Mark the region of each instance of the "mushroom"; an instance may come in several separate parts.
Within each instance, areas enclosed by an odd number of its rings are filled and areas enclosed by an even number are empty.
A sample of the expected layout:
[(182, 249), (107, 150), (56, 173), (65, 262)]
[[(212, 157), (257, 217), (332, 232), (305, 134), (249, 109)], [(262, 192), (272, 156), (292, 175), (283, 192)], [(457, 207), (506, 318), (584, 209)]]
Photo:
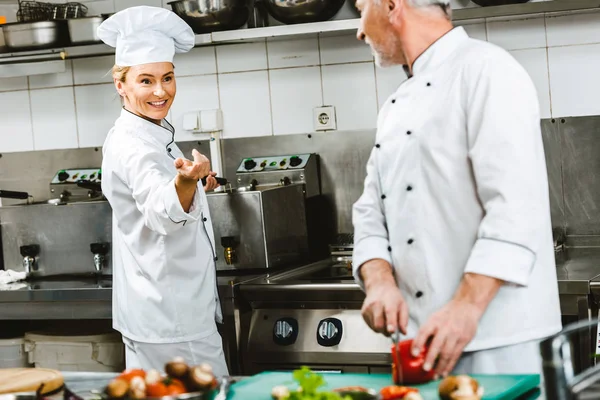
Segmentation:
[(284, 400), (290, 397), (290, 393), (289, 389), (285, 386), (279, 385), (281, 386), (276, 386), (272, 388), (271, 395), (274, 400)]
[(410, 392), (402, 399), (405, 400), (423, 400), (423, 398), (419, 392)]
[(146, 396), (146, 385), (144, 379), (144, 378), (137, 376), (131, 379), (129, 391), (130, 393), (130, 397), (136, 399), (144, 399)]
[(154, 369), (153, 369), (149, 371), (148, 371), (146, 375), (145, 381), (146, 385), (154, 384), (160, 382), (162, 378), (161, 374), (158, 370)]
[(459, 375), (457, 376), (449, 376), (440, 382), (438, 389), (440, 398), (443, 400), (480, 400), (483, 395), (483, 387), (480, 387), (477, 381), (473, 378), (467, 375)]
[(212, 387), (215, 379), (212, 372), (207, 372), (207, 369), (200, 366), (194, 366), (189, 370), (188, 377), (189, 386), (190, 385), (192, 390), (204, 390)]
[(180, 379), (184, 379), (189, 371), (189, 366), (186, 364), (184, 359), (180, 357), (176, 357), (165, 365), (165, 371), (170, 377)]
[(106, 388), (106, 393), (109, 398), (120, 398), (124, 397), (127, 393), (129, 388), (129, 383), (123, 379), (117, 378), (110, 381)]

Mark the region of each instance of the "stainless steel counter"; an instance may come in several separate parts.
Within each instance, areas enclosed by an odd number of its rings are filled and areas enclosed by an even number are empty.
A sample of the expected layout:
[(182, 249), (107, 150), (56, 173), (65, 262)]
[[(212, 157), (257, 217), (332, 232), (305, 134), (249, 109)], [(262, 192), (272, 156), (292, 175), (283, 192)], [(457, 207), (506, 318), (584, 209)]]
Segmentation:
[[(80, 278), (63, 280), (53, 279), (17, 283), (14, 290), (0, 290), (0, 303), (8, 303), (11, 305), (0, 307), (0, 320), (17, 319), (110, 319), (112, 315), (111, 309), (112, 295), (112, 279), (109, 277), (98, 279)], [(561, 296), (561, 306), (564, 315), (581, 315), (584, 301), (586, 310), (588, 297), (594, 291), (600, 293), (600, 247), (596, 248), (567, 248), (557, 254), (556, 263), (559, 289)], [(234, 296), (235, 287), (241, 283), (257, 278), (259, 274), (247, 276), (217, 276), (219, 291), (224, 307), (230, 308), (230, 301)], [(336, 291), (350, 292), (355, 291), (360, 292), (360, 288), (350, 280), (342, 282), (328, 282), (332, 287), (331, 294), (335, 295)], [(314, 282), (304, 282), (309, 285)], [(333, 290), (334, 285), (337, 290)]]
[[(25, 320), (34, 319), (38, 320), (61, 319), (112, 319), (112, 277), (103, 277), (99, 279), (85, 278), (67, 278), (63, 281), (59, 278), (20, 282), (8, 285), (0, 285), (0, 320)], [(240, 283), (252, 279), (257, 275), (236, 277), (226, 276), (218, 276), (217, 281), (220, 296), (224, 308), (229, 308), (234, 295), (234, 287)]]

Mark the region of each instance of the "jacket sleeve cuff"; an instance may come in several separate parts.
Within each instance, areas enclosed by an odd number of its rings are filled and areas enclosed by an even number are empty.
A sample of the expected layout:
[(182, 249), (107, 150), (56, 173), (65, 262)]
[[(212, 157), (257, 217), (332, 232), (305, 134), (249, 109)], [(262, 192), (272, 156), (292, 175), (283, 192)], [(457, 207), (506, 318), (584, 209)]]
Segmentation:
[(368, 261), (375, 259), (382, 259), (386, 261), (392, 266), (391, 254), (389, 250), (389, 242), (387, 238), (376, 236), (370, 236), (361, 240), (355, 244), (353, 252), (353, 273), (355, 280), (364, 291), (364, 283), (360, 275), (360, 269), (362, 265)]
[(198, 193), (198, 189), (196, 190), (189, 213), (186, 213), (181, 205), (175, 186), (175, 178), (167, 186), (163, 198), (165, 211), (169, 218), (175, 223), (181, 223), (184, 225), (189, 222), (194, 222), (198, 220), (201, 214), (202, 210), (200, 203), (200, 197)]
[(536, 254), (528, 248), (518, 244), (495, 239), (479, 238), (475, 244), (468, 261), (465, 269), (465, 273), (473, 273), (488, 276), (519, 285), (527, 286), (536, 260)]

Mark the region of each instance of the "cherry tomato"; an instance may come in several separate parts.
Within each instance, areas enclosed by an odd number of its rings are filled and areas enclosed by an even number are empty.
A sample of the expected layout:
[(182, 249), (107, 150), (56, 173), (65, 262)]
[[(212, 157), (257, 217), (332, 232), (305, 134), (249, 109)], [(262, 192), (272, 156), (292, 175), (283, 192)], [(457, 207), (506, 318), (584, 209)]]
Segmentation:
[(146, 393), (148, 397), (153, 397), (174, 396), (186, 393), (187, 391), (184, 384), (180, 380), (173, 378), (167, 377), (155, 383), (149, 384), (146, 387)]
[(398, 400), (402, 399), (409, 393), (414, 392), (418, 392), (418, 389), (404, 386), (388, 386), (381, 389), (380, 393), (382, 400)]
[(143, 369), (127, 369), (120, 374), (118, 378), (122, 379), (128, 382), (128, 383), (131, 382), (132, 378), (138, 376), (144, 379), (145, 379), (146, 373)]
[[(412, 340), (406, 340), (398, 343), (398, 352), (392, 344), (391, 350), (393, 362), (392, 365), (392, 375), (396, 385), (403, 383), (412, 384), (426, 383), (434, 379), (435, 373), (433, 368), (429, 371), (424, 371), (423, 366), (427, 352), (427, 348), (425, 348), (419, 356), (413, 357), (411, 353), (412, 344)], [(402, 378), (401, 380), (397, 366), (401, 366)]]

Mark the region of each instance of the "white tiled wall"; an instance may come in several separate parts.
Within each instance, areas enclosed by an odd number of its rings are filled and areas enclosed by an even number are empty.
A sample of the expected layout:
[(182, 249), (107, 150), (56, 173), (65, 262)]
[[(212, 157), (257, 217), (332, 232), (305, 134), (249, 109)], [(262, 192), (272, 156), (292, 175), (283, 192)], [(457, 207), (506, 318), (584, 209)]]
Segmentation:
[[(309, 133), (313, 132), (313, 108), (324, 105), (336, 106), (338, 130), (372, 129), (376, 126), (377, 110), (406, 77), (401, 67), (382, 69), (375, 67), (369, 47), (350, 34), (286, 40), (271, 39), (254, 43), (198, 48), (175, 58), (178, 92), (170, 117), (177, 130), (176, 140), (193, 140), (197, 137), (180, 129), (183, 113), (203, 109), (221, 108), (224, 116), (224, 138)], [(110, 72), (114, 60), (111, 56), (68, 61), (66, 73), (0, 80), (0, 121), (0, 152), (100, 146), (120, 111), (120, 101), (116, 95)], [(470, 36), (493, 43), (508, 50), (529, 73), (537, 89), (542, 118), (600, 114), (600, 78), (600, 13), (572, 13), (507, 20), (491, 19), (470, 22), (464, 26)], [(167, 7), (167, 0), (96, 0), (86, 2), (92, 13), (111, 12), (126, 6), (150, 3)], [(469, 0), (453, 0), (453, 6), (471, 7)]]

